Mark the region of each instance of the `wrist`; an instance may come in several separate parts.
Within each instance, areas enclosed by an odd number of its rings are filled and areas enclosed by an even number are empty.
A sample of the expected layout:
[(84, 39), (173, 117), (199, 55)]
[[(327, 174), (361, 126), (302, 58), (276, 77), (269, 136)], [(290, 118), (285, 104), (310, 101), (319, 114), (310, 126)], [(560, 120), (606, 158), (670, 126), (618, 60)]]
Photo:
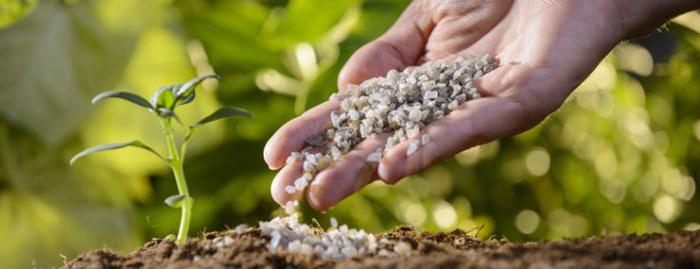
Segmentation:
[(626, 39), (638, 37), (648, 34), (654, 31), (660, 26), (672, 18), (679, 15), (693, 10), (700, 9), (700, 1), (696, 0), (613, 0), (615, 4), (620, 17), (624, 34)]

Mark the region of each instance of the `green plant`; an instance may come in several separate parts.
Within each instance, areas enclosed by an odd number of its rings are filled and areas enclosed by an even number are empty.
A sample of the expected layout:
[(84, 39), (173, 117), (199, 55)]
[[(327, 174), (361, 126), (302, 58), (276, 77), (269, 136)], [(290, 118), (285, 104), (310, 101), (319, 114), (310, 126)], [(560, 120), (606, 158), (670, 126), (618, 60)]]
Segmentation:
[(164, 86), (155, 91), (151, 98), (150, 102), (139, 96), (128, 92), (112, 91), (104, 92), (94, 97), (92, 101), (93, 104), (109, 98), (119, 98), (148, 109), (157, 116), (165, 138), (167, 153), (166, 158), (151, 147), (138, 140), (100, 145), (89, 148), (77, 154), (70, 161), (71, 165), (78, 159), (92, 153), (129, 147), (135, 147), (149, 151), (168, 164), (174, 175), (179, 194), (170, 196), (164, 202), (174, 208), (181, 208), (181, 219), (178, 234), (176, 240), (178, 244), (184, 243), (187, 237), (192, 212), (193, 200), (189, 192), (183, 168), (187, 145), (195, 129), (200, 126), (213, 121), (232, 116), (241, 116), (251, 118), (251, 114), (245, 110), (233, 107), (222, 107), (206, 117), (189, 125), (181, 143), (178, 145), (172, 125), (172, 120), (182, 123), (175, 112), (175, 108), (192, 102), (195, 97), (195, 88), (203, 81), (210, 78), (218, 78), (218, 75), (208, 75), (193, 79), (185, 83), (172, 85)]

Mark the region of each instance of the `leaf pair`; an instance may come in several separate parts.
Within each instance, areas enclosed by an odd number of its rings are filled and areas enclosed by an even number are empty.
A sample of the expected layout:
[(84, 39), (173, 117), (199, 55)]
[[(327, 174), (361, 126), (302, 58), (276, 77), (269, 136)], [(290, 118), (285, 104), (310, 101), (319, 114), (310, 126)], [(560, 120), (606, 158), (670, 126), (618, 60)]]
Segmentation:
[(167, 110), (171, 111), (174, 109), (176, 101), (176, 97), (172, 90), (177, 85), (168, 85), (161, 87), (153, 93), (152, 97), (151, 95), (150, 103), (153, 108), (161, 111), (167, 111)]
[(217, 74), (212, 74), (196, 78), (181, 84), (177, 84), (164, 86), (155, 91), (149, 101), (133, 93), (118, 91), (110, 91), (104, 92), (96, 96), (92, 99), (92, 103), (95, 104), (103, 100), (110, 98), (119, 98), (151, 110), (162, 116), (170, 116), (174, 115), (174, 110), (175, 106), (188, 104), (194, 100), (195, 96), (195, 88), (205, 80), (211, 78), (219, 78)]
[(212, 78), (217, 79), (220, 77), (214, 73), (210, 75), (202, 76), (191, 80), (184, 83), (165, 86), (157, 90), (151, 98), (151, 105), (155, 108), (159, 109), (164, 108), (170, 110), (174, 110), (175, 106), (188, 104), (194, 100), (195, 96), (195, 88), (205, 80)]

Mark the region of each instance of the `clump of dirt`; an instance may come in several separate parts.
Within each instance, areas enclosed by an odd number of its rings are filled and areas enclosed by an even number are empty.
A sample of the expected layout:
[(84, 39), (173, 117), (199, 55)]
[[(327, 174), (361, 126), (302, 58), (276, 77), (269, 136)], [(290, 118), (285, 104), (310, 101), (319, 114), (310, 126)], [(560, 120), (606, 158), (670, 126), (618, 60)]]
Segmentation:
[[(81, 256), (66, 264), (63, 268), (254, 268), (700, 268), (700, 231), (682, 231), (665, 234), (628, 235), (609, 237), (599, 237), (541, 242), (513, 243), (503, 240), (481, 240), (459, 230), (449, 233), (420, 233), (404, 226), (387, 233), (378, 234), (376, 238), (411, 244), (412, 250), (406, 255), (384, 256), (370, 255), (342, 260), (326, 260), (317, 255), (305, 255), (284, 251), (270, 252), (267, 247), (270, 238), (256, 228), (238, 232), (232, 231), (206, 234), (178, 247), (173, 241), (155, 239), (129, 255), (121, 255), (109, 250), (97, 250)], [(224, 241), (216, 238), (231, 238)]]

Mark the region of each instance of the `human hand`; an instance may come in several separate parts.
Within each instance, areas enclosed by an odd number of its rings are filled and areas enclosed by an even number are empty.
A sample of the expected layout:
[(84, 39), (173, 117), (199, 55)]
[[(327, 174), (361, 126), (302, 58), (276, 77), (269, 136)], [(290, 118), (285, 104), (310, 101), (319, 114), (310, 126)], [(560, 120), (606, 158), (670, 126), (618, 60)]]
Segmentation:
[[(519, 133), (534, 126), (559, 107), (570, 93), (617, 43), (627, 37), (644, 31), (650, 22), (639, 18), (639, 12), (647, 12), (657, 1), (645, 0), (635, 3), (631, 11), (622, 8), (624, 0), (523, 0), (477, 1), (417, 0), (410, 5), (395, 24), (382, 36), (358, 50), (348, 61), (339, 76), (339, 89), (348, 83), (357, 84), (372, 77), (383, 76), (389, 69), (399, 69), (455, 55), (477, 57), (486, 54), (495, 55), (501, 66), (481, 78), (475, 85), (485, 97), (467, 102), (444, 118), (427, 126), (422, 132), (427, 132), (433, 141), (409, 156), (405, 154), (408, 141), (400, 143), (387, 152), (377, 166), (366, 163), (366, 157), (384, 144), (387, 136), (378, 136), (364, 141), (315, 177), (306, 194), (309, 205), (323, 212), (376, 178), (392, 184), (407, 176), (470, 147)], [(271, 188), (273, 198), (281, 205), (292, 199), (299, 200), (301, 193), (288, 194), (283, 189), (303, 174), (299, 163), (283, 167), (290, 152), (302, 150), (305, 138), (318, 133), (330, 124), (330, 112), (338, 108), (340, 101), (332, 100), (315, 107), (281, 127), (268, 142), (263, 156), (271, 169), (282, 169), (275, 178)], [(642, 9), (642, 2), (648, 5), (649, 9)], [(688, 0), (671, 0), (681, 2)]]

